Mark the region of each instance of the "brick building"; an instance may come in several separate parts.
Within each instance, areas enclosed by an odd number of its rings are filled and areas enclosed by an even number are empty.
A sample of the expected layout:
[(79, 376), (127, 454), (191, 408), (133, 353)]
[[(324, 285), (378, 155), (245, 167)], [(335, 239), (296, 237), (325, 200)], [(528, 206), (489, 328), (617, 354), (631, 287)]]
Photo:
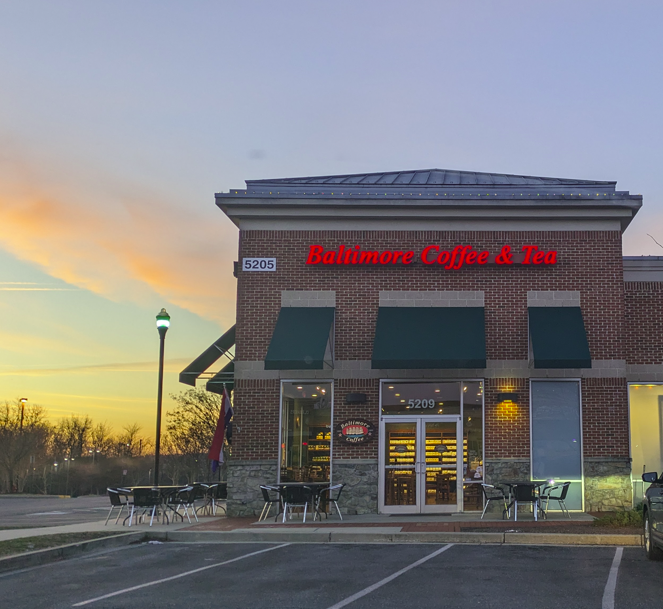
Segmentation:
[(239, 227), (239, 247), (236, 325), (182, 373), (181, 380), (191, 384), (234, 344), (234, 360), (208, 382), (209, 391), (233, 383), (234, 430), (228, 470), (229, 515), (259, 514), (262, 504), (258, 484), (291, 481), (345, 483), (341, 507), (351, 513), (457, 512), (483, 509), (480, 483), (538, 479), (571, 481), (567, 503), (570, 510), (599, 510), (629, 507), (642, 490), (636, 468), (661, 469), (661, 418), (663, 411), (663, 346), (660, 329), (663, 309), (663, 265), (658, 258), (622, 258), (622, 234), (641, 205), (643, 197), (616, 190), (616, 183), (437, 170), (249, 181), (246, 188), (216, 195), (216, 204)]

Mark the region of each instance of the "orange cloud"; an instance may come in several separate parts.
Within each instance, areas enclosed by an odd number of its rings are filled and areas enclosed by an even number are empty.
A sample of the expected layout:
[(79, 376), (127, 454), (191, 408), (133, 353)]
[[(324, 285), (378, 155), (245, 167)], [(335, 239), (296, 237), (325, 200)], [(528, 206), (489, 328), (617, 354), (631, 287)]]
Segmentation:
[(130, 301), (160, 307), (164, 299), (226, 327), (234, 322), (235, 281), (232, 276), (232, 261), (236, 254), (236, 231), (213, 206), (212, 196), (198, 205), (172, 200), (138, 185), (119, 184), (102, 176), (93, 189), (85, 181), (91, 178), (86, 174), (76, 186), (68, 183), (61, 173), (55, 178), (45, 171), (41, 174), (28, 164), (2, 158), (0, 162), (0, 246), (19, 258), (36, 264), (52, 276), (117, 301)]

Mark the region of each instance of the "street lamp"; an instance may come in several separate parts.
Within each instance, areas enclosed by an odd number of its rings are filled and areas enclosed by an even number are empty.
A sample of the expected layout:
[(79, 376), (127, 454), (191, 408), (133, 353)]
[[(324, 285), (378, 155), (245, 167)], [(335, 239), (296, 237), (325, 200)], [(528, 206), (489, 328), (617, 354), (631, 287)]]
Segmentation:
[(164, 351), (166, 333), (170, 325), (170, 317), (163, 307), (160, 312), (156, 317), (157, 328), (159, 333), (160, 339), (159, 373), (158, 384), (157, 411), (157, 420), (155, 450), (154, 483), (157, 487), (159, 483), (159, 468), (160, 446), (162, 401), (163, 383)]
[(24, 411), (25, 403), (28, 401), (27, 398), (20, 398), (21, 408), (20, 424), (20, 428), (21, 432), (23, 428), (24, 415)]

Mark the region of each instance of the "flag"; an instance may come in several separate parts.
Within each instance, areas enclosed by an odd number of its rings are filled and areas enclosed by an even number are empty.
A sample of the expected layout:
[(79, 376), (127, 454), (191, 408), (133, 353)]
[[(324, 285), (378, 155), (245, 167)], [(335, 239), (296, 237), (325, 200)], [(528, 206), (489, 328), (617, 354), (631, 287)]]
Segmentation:
[(208, 458), (212, 463), (212, 471), (216, 472), (220, 464), (224, 462), (223, 451), (224, 439), (226, 431), (229, 427), (230, 421), (233, 415), (233, 410), (227, 390), (224, 386), (219, 417), (210, 450), (208, 454)]

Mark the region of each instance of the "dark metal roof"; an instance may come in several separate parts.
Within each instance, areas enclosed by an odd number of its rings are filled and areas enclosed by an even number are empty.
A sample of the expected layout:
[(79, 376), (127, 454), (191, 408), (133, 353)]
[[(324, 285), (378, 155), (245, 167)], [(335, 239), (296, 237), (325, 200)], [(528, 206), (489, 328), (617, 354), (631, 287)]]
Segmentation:
[(614, 186), (617, 182), (609, 181), (583, 180), (478, 172), (436, 169), (421, 170), (324, 176), (272, 179), (247, 180), (247, 186), (257, 186), (276, 185), (280, 186), (295, 185), (346, 185), (372, 187), (377, 185), (404, 186), (414, 185), (419, 186), (480, 186), (484, 185), (495, 186), (556, 186), (565, 185), (588, 186)]
[(246, 180), (246, 189), (233, 189), (226, 193), (216, 193), (217, 200), (239, 197), (249, 199), (342, 199), (350, 202), (357, 199), (427, 199), (446, 199), (483, 200), (546, 199), (596, 200), (600, 198), (642, 198), (624, 191), (616, 191), (616, 181), (585, 180), (437, 169), (273, 179)]

